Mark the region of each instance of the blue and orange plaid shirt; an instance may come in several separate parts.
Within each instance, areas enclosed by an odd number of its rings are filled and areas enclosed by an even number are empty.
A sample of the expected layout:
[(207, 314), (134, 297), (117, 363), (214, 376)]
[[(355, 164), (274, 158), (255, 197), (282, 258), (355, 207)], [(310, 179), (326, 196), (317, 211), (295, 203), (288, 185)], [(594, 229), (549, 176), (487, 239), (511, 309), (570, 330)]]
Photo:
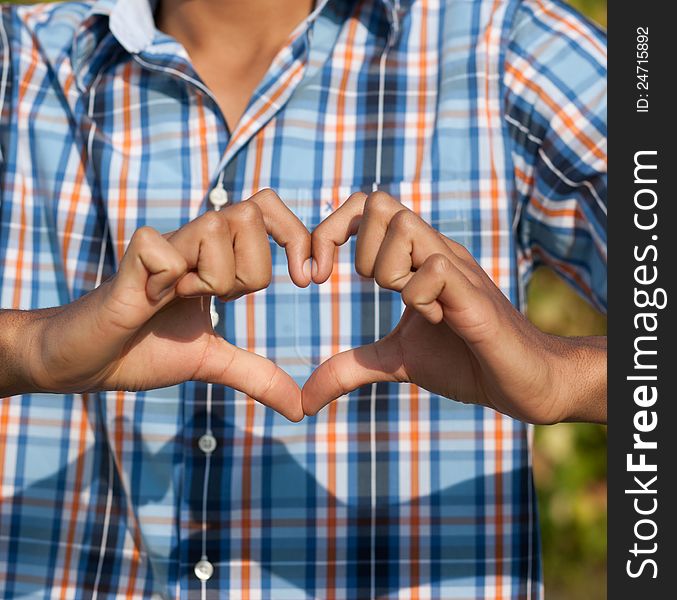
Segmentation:
[[(222, 185), (233, 203), (271, 186), (311, 230), (354, 191), (380, 189), (393, 195), (446, 235), (466, 245), (504, 293), (520, 308), (532, 268), (547, 263), (601, 308), (606, 299), (606, 37), (565, 5), (551, 0), (322, 0), (276, 57), (233, 131), (177, 41), (154, 28), (152, 1), (106, 0), (0, 8), (0, 307), (30, 309), (67, 304), (112, 275), (135, 229), (144, 225), (170, 232), (210, 208), (209, 191)], [(0, 401), (0, 596), (68, 598), (395, 599), (541, 599), (542, 593), (537, 514), (531, 475), (528, 426), (491, 411), (441, 398), (411, 385), (379, 384), (360, 389), (296, 425), (232, 389), (192, 382), (144, 393), (117, 392), (82, 395), (25, 395)], [(274, 277), (270, 288), (228, 304), (216, 302), (217, 332), (233, 343), (271, 358), (302, 384), (315, 366), (332, 354), (383, 337), (400, 319), (402, 300), (354, 273), (351, 242), (340, 249), (337, 266), (327, 284), (298, 290), (288, 278), (284, 253), (273, 245)]]

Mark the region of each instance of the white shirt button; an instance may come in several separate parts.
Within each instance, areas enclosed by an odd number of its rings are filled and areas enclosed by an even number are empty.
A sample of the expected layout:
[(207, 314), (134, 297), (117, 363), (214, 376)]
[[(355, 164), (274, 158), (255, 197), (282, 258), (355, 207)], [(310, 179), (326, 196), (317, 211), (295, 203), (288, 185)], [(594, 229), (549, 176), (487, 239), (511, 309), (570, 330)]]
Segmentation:
[(200, 450), (206, 454), (211, 454), (215, 450), (217, 446), (217, 442), (214, 436), (208, 433), (207, 433), (198, 438), (198, 446)]
[(214, 572), (214, 568), (212, 564), (208, 561), (203, 559), (196, 563), (194, 567), (194, 572), (197, 578), (202, 581), (206, 581), (210, 579)]
[(219, 322), (219, 315), (214, 306), (212, 306), (210, 312), (211, 321), (213, 328), (216, 328)]
[(219, 210), (229, 202), (228, 193), (221, 185), (212, 189), (209, 194), (209, 200), (216, 210)]

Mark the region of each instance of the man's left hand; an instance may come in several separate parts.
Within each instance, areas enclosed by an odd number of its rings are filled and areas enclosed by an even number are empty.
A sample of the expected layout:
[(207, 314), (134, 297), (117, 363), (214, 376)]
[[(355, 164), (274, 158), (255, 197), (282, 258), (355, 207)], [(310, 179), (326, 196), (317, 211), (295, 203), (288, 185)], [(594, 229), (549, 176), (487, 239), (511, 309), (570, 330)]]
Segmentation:
[(368, 195), (354, 194), (312, 233), (313, 281), (322, 284), (331, 275), (336, 248), (357, 234), (355, 268), (360, 275), (374, 279), (380, 287), (401, 292), (406, 308), (398, 326), (384, 338), (372, 344), (337, 354), (318, 367), (302, 389), (305, 414), (313, 415), (328, 403), (361, 386), (378, 382), (409, 382), (440, 395), (463, 402), (486, 406), (523, 421), (542, 424), (579, 420), (606, 422), (606, 338), (562, 338), (542, 333), (516, 310), (466, 248), (440, 234), (411, 211), (385, 193), (377, 192)]

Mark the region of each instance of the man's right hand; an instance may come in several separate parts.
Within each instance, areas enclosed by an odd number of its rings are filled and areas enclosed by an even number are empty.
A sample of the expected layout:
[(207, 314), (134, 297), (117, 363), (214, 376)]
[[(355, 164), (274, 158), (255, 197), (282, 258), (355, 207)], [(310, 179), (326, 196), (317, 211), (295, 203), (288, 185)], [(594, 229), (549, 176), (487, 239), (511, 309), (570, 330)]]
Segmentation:
[(22, 319), (20, 335), (14, 336), (13, 356), (21, 356), (22, 369), (28, 369), (18, 384), (0, 385), (0, 396), (38, 391), (66, 393), (112, 390), (138, 391), (169, 386), (192, 380), (222, 384), (239, 390), (295, 421), (302, 419), (301, 391), (291, 377), (269, 360), (230, 344), (213, 331), (210, 315), (210, 296), (231, 300), (267, 287), (271, 281), (272, 269), (268, 234), (286, 250), (290, 275), (296, 285), (306, 287), (310, 282), (310, 235), (305, 227), (271, 190), (262, 190), (248, 200), (216, 212), (208, 212), (175, 232), (163, 235), (146, 226), (135, 232), (115, 276), (82, 298), (60, 308), (34, 312), (35, 318)]

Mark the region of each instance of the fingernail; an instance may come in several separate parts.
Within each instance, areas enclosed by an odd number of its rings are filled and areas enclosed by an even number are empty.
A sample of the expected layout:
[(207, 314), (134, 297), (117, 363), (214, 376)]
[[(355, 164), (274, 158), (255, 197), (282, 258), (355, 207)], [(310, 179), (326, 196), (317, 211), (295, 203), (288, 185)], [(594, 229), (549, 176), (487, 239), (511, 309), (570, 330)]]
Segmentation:
[(318, 273), (318, 266), (316, 261), (312, 261), (312, 278), (314, 279), (317, 277)]
[(308, 258), (303, 264), (303, 273), (305, 278), (309, 280), (311, 279), (312, 262), (312, 258)]

